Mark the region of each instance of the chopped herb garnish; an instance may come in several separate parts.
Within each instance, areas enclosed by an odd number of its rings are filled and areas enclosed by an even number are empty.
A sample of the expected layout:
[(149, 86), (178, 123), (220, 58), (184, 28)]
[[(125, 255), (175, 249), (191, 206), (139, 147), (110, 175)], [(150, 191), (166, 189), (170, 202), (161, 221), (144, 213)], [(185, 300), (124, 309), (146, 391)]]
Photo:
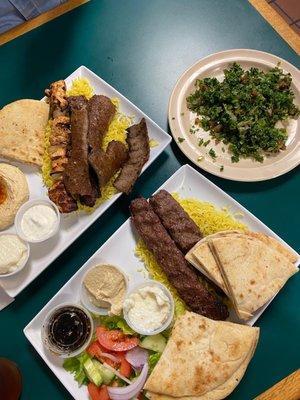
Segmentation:
[(294, 103), (295, 96), (292, 90), (292, 77), (277, 66), (265, 72), (255, 67), (245, 70), (238, 63), (233, 63), (229, 68), (224, 70), (224, 80), (220, 81), (215, 78), (198, 79), (195, 83), (195, 92), (187, 97), (187, 107), (201, 117), (201, 125), (204, 130), (210, 132), (211, 137), (228, 145), (228, 149), (232, 156), (232, 162), (238, 162), (240, 157), (253, 159), (262, 162), (267, 154), (275, 154), (284, 149), (288, 134), (286, 128), (277, 126), (278, 121), (285, 121), (290, 118), (297, 119), (300, 114), (300, 110)]
[(188, 131), (192, 134), (196, 133), (195, 132), (192, 128)]
[(222, 152), (225, 153), (225, 149), (226, 148), (222, 147)]
[(220, 171), (221, 173), (224, 169), (224, 166), (222, 166), (224, 165), (220, 166)]
[(184, 116), (184, 112), (180, 112), (182, 113), (179, 115)]
[(200, 162), (205, 158), (203, 156), (199, 156), (197, 160), (199, 162)]
[(201, 138), (198, 143), (198, 145), (199, 147), (203, 145), (204, 141), (203, 138)]
[(210, 142), (210, 140), (208, 140), (204, 142), (203, 145), (206, 147)]
[(217, 157), (215, 151), (211, 148), (208, 153), (211, 157), (211, 158), (216, 159)]
[(185, 140), (184, 138), (180, 137), (178, 137), (178, 142), (181, 143)]

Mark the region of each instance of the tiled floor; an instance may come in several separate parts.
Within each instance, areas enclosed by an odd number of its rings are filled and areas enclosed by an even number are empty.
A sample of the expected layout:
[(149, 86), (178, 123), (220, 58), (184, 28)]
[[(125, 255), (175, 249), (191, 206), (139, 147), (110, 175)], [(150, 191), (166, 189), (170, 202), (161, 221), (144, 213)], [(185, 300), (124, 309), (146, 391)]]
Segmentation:
[(292, 28), (300, 35), (300, 0), (266, 0), (286, 21), (290, 26)]

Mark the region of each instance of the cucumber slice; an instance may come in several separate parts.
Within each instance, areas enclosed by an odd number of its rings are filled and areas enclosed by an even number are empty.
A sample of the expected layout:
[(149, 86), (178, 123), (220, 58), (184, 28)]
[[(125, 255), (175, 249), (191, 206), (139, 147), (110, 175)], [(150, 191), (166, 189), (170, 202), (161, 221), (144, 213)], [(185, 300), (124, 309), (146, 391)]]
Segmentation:
[(102, 378), (103, 384), (107, 385), (114, 379), (115, 375), (114, 373), (102, 365), (99, 361), (95, 360), (92, 361), (95, 367), (100, 373)]
[(161, 334), (156, 334), (158, 335), (148, 336), (141, 340), (140, 346), (146, 349), (162, 353), (166, 345), (166, 341), (165, 337)]
[(89, 380), (97, 386), (100, 386), (103, 382), (102, 376), (100, 372), (96, 366), (94, 365), (94, 361), (93, 361), (90, 359), (88, 359), (88, 360), (84, 362), (83, 367), (86, 374)]

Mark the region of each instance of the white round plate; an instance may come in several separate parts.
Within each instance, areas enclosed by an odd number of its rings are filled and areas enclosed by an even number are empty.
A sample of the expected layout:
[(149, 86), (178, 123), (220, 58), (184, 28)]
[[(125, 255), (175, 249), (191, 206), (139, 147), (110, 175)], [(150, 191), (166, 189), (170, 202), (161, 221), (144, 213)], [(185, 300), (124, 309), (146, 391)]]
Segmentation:
[[(214, 77), (222, 79), (224, 69), (234, 62), (238, 63), (245, 69), (252, 67), (257, 67), (262, 70), (266, 71), (280, 63), (280, 68), (292, 75), (292, 89), (295, 95), (294, 103), (300, 107), (300, 71), (288, 62), (276, 56), (260, 51), (244, 49), (236, 49), (215, 53), (200, 60), (183, 73), (177, 82), (170, 97), (168, 114), (171, 131), (174, 139), (181, 150), (191, 161), (199, 167), (217, 176), (236, 181), (259, 181), (271, 179), (286, 173), (300, 164), (300, 120), (291, 119), (287, 125), (288, 137), (285, 150), (275, 155), (266, 157), (263, 163), (257, 162), (250, 159), (242, 159), (237, 163), (231, 163), (231, 155), (223, 143), (216, 144), (213, 139), (206, 147), (197, 145), (201, 137), (205, 140), (211, 139), (209, 133), (201, 129), (194, 134), (190, 133), (190, 129), (197, 115), (187, 109), (186, 98), (195, 90), (194, 85), (197, 78)], [(212, 147), (217, 156), (215, 162), (208, 153)], [(225, 147), (225, 152), (221, 149)]]

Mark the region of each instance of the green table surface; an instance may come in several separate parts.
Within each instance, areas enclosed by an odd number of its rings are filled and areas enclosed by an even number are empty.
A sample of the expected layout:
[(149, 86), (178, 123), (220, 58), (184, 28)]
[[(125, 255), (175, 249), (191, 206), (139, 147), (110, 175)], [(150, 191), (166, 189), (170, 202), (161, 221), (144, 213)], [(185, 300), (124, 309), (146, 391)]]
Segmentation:
[[(167, 111), (168, 99), (176, 80), (184, 70), (199, 59), (211, 53), (231, 48), (252, 48), (272, 53), (287, 60), (299, 68), (300, 60), (296, 54), (246, 0), (139, 0), (118, 1), (94, 0), (89, 3), (24, 35), (1, 47), (0, 52), (0, 107), (19, 98), (42, 98), (43, 90), (53, 81), (65, 77), (81, 65), (85, 65), (117, 89), (146, 113), (164, 129), (168, 132)], [(142, 176), (130, 198), (123, 196), (86, 232), (5, 309), (0, 314), (0, 355), (15, 360), (20, 367), (24, 380), (22, 400), (49, 399), (68, 399), (72, 398), (36, 353), (23, 334), (23, 328), (92, 254), (96, 251), (129, 216), (128, 210), (129, 200), (139, 194), (148, 196), (179, 168), (188, 161), (173, 142), (167, 149)], [(229, 399), (251, 399), (299, 367), (300, 354), (299, 347), (299, 290), (300, 274), (296, 274), (286, 285), (257, 323), (261, 330), (258, 347), (244, 378)], [(300, 186), (299, 168), (285, 175), (270, 181), (256, 183), (244, 183), (227, 181), (205, 173), (203, 174), (247, 208), (299, 252), (300, 222), (299, 212)]]

